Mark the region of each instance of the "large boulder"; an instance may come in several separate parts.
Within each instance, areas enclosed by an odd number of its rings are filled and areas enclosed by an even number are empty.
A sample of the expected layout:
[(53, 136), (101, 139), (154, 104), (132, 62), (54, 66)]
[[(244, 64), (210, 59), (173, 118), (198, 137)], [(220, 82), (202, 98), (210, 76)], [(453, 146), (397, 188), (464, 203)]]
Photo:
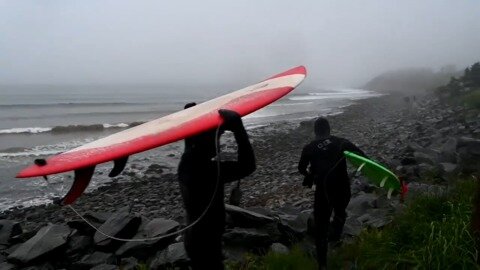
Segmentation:
[(183, 242), (179, 242), (170, 245), (164, 250), (157, 253), (157, 254), (151, 262), (149, 268), (152, 270), (163, 269), (169, 266), (180, 266), (188, 264), (189, 260), (188, 256), (185, 249)]
[(116, 252), (116, 256), (123, 257), (133, 256), (138, 258), (145, 259), (152, 251), (154, 247), (165, 246), (173, 240), (175, 236), (163, 238), (161, 237), (167, 234), (175, 231), (181, 226), (177, 221), (161, 218), (157, 218), (147, 222), (138, 232), (132, 239), (142, 239), (159, 238), (149, 241), (145, 241), (127, 242), (120, 247)]
[(0, 220), (0, 250), (4, 249), (12, 244), (11, 242), (12, 238), (22, 233), (22, 229), (19, 223), (14, 221), (8, 220)]
[(139, 227), (141, 223), (141, 217), (131, 215), (125, 208), (115, 213), (98, 229), (105, 234), (103, 234), (97, 231), (94, 236), (94, 242), (97, 247), (101, 249), (108, 249), (112, 248), (120, 243), (109, 238), (107, 235), (119, 238), (131, 238), (136, 234)]
[(35, 236), (19, 246), (15, 251), (8, 256), (9, 261), (20, 264), (27, 264), (32, 262), (41, 258), (45, 258), (62, 249), (67, 243), (68, 239), (72, 232), (72, 230), (67, 226), (50, 224), (40, 229)]
[(239, 227), (257, 227), (274, 221), (274, 219), (265, 215), (251, 211), (232, 205), (226, 204), (225, 207), (227, 213), (231, 218), (234, 224)]

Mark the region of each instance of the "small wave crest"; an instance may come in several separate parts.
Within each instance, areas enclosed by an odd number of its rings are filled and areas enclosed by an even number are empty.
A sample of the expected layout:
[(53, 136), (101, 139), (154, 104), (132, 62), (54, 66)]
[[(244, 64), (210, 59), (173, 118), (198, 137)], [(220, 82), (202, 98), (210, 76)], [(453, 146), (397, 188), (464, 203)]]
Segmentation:
[(142, 122), (133, 122), (128, 124), (126, 123), (111, 124), (107, 123), (103, 124), (83, 125), (56, 126), (54, 127), (38, 127), (16, 128), (6, 129), (0, 130), (0, 134), (6, 135), (11, 134), (35, 134), (48, 132), (55, 133), (67, 133), (71, 132), (94, 131), (100, 131), (105, 129), (116, 128), (124, 128), (131, 127), (144, 123)]
[(46, 127), (29, 127), (25, 128), (16, 128), (6, 129), (0, 130), (0, 134), (17, 134), (28, 133), (33, 134), (47, 132), (52, 130), (52, 128)]

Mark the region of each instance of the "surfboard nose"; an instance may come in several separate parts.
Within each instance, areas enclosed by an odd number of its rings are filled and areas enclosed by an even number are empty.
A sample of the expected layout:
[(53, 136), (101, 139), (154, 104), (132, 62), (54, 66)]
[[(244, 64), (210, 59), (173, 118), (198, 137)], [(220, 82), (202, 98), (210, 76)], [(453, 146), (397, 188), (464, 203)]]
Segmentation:
[(307, 75), (307, 71), (305, 67), (306, 66), (298, 66), (281, 73), (280, 73), (269, 78), (266, 80), (277, 78), (286, 76), (299, 74), (302, 75), (306, 76)]

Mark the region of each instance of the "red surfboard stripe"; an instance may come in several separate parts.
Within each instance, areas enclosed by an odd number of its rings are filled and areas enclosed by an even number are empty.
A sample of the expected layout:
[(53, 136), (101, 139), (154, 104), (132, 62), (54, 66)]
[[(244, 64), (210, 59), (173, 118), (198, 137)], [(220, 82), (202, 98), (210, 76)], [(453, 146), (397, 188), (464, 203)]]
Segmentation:
[(265, 80), (267, 80), (282, 77), (297, 74), (301, 74), (306, 75), (306, 68), (303, 66), (299, 66), (295, 68), (293, 68), (282, 73), (276, 75)]
[[(22, 178), (47, 175), (79, 169), (106, 162), (144, 151), (176, 141), (182, 138), (188, 137), (216, 127), (222, 120), (217, 111), (212, 111), (159, 134), (154, 134), (141, 137), (125, 142), (105, 147), (95, 148), (82, 150), (60, 154), (52, 157), (47, 160), (47, 165), (42, 167), (33, 165), (21, 171), (16, 177)], [(222, 108), (236, 111), (243, 116), (248, 114), (278, 99), (293, 90), (293, 87), (279, 87), (281, 88), (270, 89), (252, 93), (233, 100), (223, 106)]]

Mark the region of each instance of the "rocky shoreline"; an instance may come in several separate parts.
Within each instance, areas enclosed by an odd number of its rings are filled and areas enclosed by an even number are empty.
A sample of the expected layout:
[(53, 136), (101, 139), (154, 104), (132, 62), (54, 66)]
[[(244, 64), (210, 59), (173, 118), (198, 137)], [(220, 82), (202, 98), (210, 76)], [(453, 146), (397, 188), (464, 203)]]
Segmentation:
[[(360, 101), (356, 104), (346, 108), (344, 113), (329, 117), (333, 134), (349, 139), (356, 144), (372, 158), (395, 170), (410, 184), (410, 199), (417, 193), (438, 193), (443, 191), (452, 177), (462, 173), (467, 174), (480, 167), (480, 115), (476, 112), (443, 104), (433, 96), (413, 97), (390, 95)], [(228, 226), (225, 236), (225, 250), (227, 259), (240, 260), (242, 253), (248, 251), (259, 252), (271, 249), (283, 253), (293, 242), (300, 242), (308, 250), (312, 251), (313, 245), (308, 236), (313, 224), (309, 222), (314, 192), (301, 186), (302, 179), (297, 172), (297, 164), (302, 147), (313, 137), (312, 120), (299, 123), (278, 123), (255, 129), (250, 132), (257, 160), (257, 171), (241, 182), (243, 196), (239, 207), (227, 206)], [(110, 240), (88, 227), (70, 208), (51, 205), (11, 209), (0, 214), (0, 269), (91, 269), (117, 269), (121, 265), (123, 269), (133, 269), (139, 261), (147, 264), (150, 269), (160, 269), (170, 264), (187, 265), (188, 261), (181, 243), (182, 237), (161, 239), (157, 241), (123, 243)], [(161, 236), (184, 225), (182, 203), (174, 168), (166, 168), (152, 163), (139, 177), (125, 173), (124, 177), (131, 177), (131, 181), (110, 184), (82, 196), (73, 207), (103, 231), (121, 238), (144, 238)], [(344, 232), (346, 239), (357, 236), (365, 226), (382, 227), (389, 223), (393, 214), (402, 206), (397, 197), (387, 201), (384, 191), (370, 185), (362, 177), (352, 179), (352, 199), (348, 208), (349, 217)], [(234, 183), (226, 186), (225, 193), (229, 194)], [(230, 150), (227, 138), (226, 153)]]

